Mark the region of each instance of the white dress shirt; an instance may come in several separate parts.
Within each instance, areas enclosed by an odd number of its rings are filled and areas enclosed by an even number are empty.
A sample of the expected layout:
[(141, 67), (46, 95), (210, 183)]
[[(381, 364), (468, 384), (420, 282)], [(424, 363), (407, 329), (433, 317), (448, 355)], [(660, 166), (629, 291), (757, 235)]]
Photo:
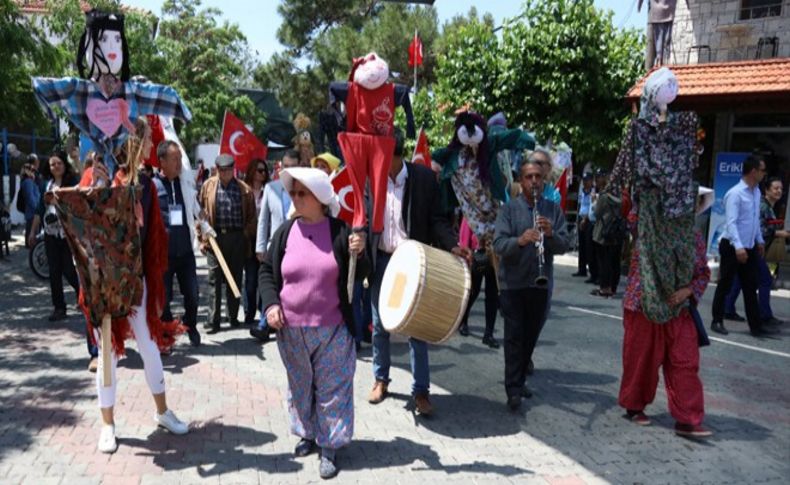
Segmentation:
[(760, 226), (760, 210), (761, 194), (758, 187), (751, 188), (742, 180), (727, 192), (724, 198), (724, 202), (726, 217), (726, 229), (723, 235), (736, 249), (751, 249), (756, 244), (764, 244)]
[(401, 170), (393, 181), (391, 177), (387, 176), (387, 190), (384, 219), (384, 225), (379, 244), (379, 249), (385, 252), (390, 253), (394, 252), (400, 244), (407, 240), (408, 236), (405, 230), (402, 215), (403, 200), (407, 175), (407, 169), (404, 161)]

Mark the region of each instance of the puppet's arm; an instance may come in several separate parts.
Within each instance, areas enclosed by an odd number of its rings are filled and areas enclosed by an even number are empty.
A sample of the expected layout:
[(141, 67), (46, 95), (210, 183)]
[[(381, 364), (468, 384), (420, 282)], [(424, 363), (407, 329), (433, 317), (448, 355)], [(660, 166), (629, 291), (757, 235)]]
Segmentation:
[(138, 115), (155, 114), (165, 117), (178, 118), (184, 121), (190, 121), (192, 117), (191, 112), (180, 97), (175, 89), (169, 86), (149, 83), (144, 84), (131, 82), (126, 84), (131, 87), (131, 91), (135, 98), (138, 109)]
[(415, 126), (412, 108), (409, 96), (409, 88), (405, 86), (395, 84), (395, 96), (397, 105), (403, 108), (406, 116), (407, 124), (406, 131), (409, 138), (416, 138)]
[(85, 95), (87, 91), (85, 88), (86, 81), (78, 78), (56, 78), (34, 77), (32, 80), (33, 89), (35, 97), (50, 120), (56, 120), (57, 116), (52, 108), (56, 106), (61, 108), (71, 116), (69, 105), (71, 101), (81, 94)]
[(527, 132), (517, 128), (504, 130), (494, 133), (489, 133), (489, 146), (491, 153), (495, 154), (500, 151), (505, 150), (515, 150), (534, 149), (535, 145), (535, 139)]

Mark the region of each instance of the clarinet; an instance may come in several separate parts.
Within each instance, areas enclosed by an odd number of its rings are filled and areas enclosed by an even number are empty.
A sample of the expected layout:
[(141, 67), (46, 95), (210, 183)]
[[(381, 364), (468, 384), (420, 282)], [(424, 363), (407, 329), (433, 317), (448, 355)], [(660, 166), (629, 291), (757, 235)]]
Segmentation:
[(544, 236), (542, 229), (539, 228), (538, 221), (539, 214), (538, 205), (540, 193), (536, 185), (532, 191), (534, 208), (533, 211), (533, 228), (538, 229), (540, 236), (539, 240), (535, 242), (537, 256), (538, 274), (533, 283), (540, 288), (544, 288), (548, 286), (548, 278), (545, 273), (545, 259)]

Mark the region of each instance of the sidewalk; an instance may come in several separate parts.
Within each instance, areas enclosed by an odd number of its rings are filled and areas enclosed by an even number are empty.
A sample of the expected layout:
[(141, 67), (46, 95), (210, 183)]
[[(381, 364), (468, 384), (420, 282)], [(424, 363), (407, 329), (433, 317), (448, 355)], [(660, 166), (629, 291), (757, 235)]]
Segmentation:
[[(472, 335), (431, 349), (432, 397), (437, 416), (429, 419), (415, 417), (409, 408), (408, 345), (393, 338), (392, 397), (375, 407), (365, 401), (372, 382), (369, 346), (364, 348), (358, 361), (355, 382), (355, 441), (337, 455), (341, 471), (335, 483), (389, 484), (480, 483), (556, 484), (629, 483), (782, 483), (790, 474), (787, 457), (790, 429), (787, 412), (788, 359), (719, 346), (706, 351), (704, 377), (710, 425), (718, 435), (708, 443), (679, 439), (672, 432), (662, 385), (653, 407), (655, 426), (640, 429), (624, 420), (616, 401), (620, 369), (621, 324), (613, 319), (574, 315), (569, 304), (616, 314), (618, 305), (583, 296), (567, 268), (558, 268), (553, 315), (536, 354), (536, 375), (530, 382), (537, 396), (526, 402), (524, 414), (507, 413), (502, 386), (502, 352), (481, 346), (482, 303), (472, 311)], [(257, 345), (242, 328), (203, 336), (203, 346), (193, 350), (183, 337), (172, 354), (164, 358), (169, 406), (193, 428), (188, 436), (174, 436), (153, 427), (154, 408), (134, 342), (127, 342), (128, 357), (119, 364), (116, 414), (119, 451), (110, 457), (95, 450), (100, 424), (93, 373), (88, 374), (83, 321), (70, 306), (70, 319), (54, 324), (44, 321), (49, 310), (49, 289), (31, 275), (22, 251), (14, 247), (11, 261), (0, 262), (4, 276), (0, 291), (0, 484), (156, 484), (319, 483), (316, 455), (294, 460), (292, 451), (297, 439), (290, 434), (285, 406), (286, 378), (275, 344)], [(501, 317), (496, 332), (501, 337)]]

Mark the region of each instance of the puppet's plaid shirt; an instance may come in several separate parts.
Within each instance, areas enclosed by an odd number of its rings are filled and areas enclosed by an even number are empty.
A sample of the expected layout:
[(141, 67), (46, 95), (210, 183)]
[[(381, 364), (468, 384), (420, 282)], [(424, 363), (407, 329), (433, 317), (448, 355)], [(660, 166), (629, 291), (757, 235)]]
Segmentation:
[(118, 89), (108, 98), (101, 91), (98, 84), (90, 80), (72, 77), (66, 78), (47, 78), (37, 77), (32, 80), (35, 96), (48, 116), (54, 121), (57, 117), (52, 108), (58, 107), (63, 110), (73, 124), (92, 141), (96, 150), (104, 155), (105, 159), (111, 162), (114, 151), (125, 142), (128, 135), (127, 130), (122, 124), (113, 137), (108, 137), (89, 120), (87, 113), (88, 100), (95, 99), (107, 102), (116, 99), (125, 99), (129, 108), (129, 119), (133, 122), (141, 115), (154, 114), (166, 117), (173, 117), (190, 122), (192, 115), (173, 87), (149, 83), (141, 83), (129, 81), (118, 84)]

